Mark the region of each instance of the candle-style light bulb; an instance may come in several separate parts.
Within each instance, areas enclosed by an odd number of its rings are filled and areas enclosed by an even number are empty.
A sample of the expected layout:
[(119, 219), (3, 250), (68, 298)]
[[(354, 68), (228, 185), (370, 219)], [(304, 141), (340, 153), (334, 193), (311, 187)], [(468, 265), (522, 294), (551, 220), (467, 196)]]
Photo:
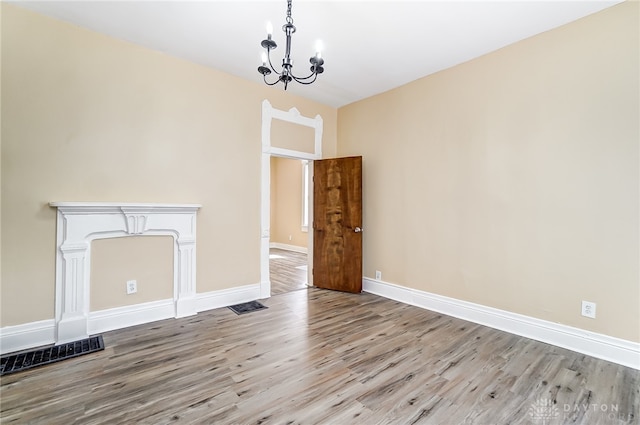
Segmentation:
[(315, 48), (316, 52), (316, 56), (319, 60), (321, 57), (321, 53), (323, 49), (323, 44), (321, 40), (317, 40), (316, 43)]
[(261, 53), (262, 65), (265, 66), (266, 66), (267, 62), (267, 56), (265, 52), (263, 52)]
[(267, 35), (268, 33), (268, 39), (272, 39), (271, 38), (273, 31), (273, 26), (271, 22), (269, 20), (266, 25)]

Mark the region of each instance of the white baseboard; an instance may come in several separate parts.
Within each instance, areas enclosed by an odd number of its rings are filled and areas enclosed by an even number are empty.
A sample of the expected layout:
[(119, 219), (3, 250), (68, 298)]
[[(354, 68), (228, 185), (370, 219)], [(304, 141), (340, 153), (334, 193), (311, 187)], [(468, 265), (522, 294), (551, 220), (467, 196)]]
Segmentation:
[(363, 290), (367, 292), (412, 305), (469, 321), (578, 352), (640, 370), (640, 343), (625, 340), (515, 313), (405, 287), (369, 278), (363, 277)]
[(279, 249), (308, 254), (308, 248), (306, 247), (302, 247), (294, 245), (286, 244), (275, 242), (270, 242), (269, 247)]
[(122, 328), (143, 324), (175, 317), (175, 305), (172, 299), (161, 300), (108, 309), (89, 313), (88, 328), (89, 334), (96, 334)]
[[(94, 334), (167, 319), (177, 317), (175, 302), (171, 299), (155, 301), (120, 307), (89, 313), (89, 322), (88, 329), (90, 334)], [(254, 284), (204, 293), (197, 293), (194, 300), (195, 310), (199, 312), (259, 299), (260, 284)]]
[(196, 310), (199, 312), (233, 305), (260, 299), (260, 284), (259, 283), (204, 293), (200, 293), (196, 294)]
[[(506, 311), (371, 279), (364, 277), (363, 282), (363, 290), (384, 297), (512, 333), (547, 343), (640, 370), (640, 343), (625, 340)], [(169, 299), (93, 312), (89, 316), (89, 332), (93, 334), (174, 317), (175, 311), (173, 300)], [(53, 319), (12, 326), (3, 327), (0, 331), (0, 354), (4, 354), (54, 343), (55, 339), (55, 321)], [(254, 300), (260, 298), (260, 284), (249, 285), (204, 293), (197, 293), (196, 298), (196, 310), (200, 312)]]
[[(88, 331), (90, 335), (176, 317), (176, 308), (173, 298), (108, 309), (89, 313), (88, 326)], [(4, 354), (55, 343), (55, 320), (52, 319), (0, 328), (0, 354)], [(198, 312), (219, 308), (255, 300), (260, 298), (260, 283), (204, 293), (197, 293), (195, 299), (195, 307)]]
[(0, 354), (4, 354), (27, 349), (46, 345), (53, 344), (55, 340), (55, 321), (52, 319), (11, 326), (7, 326), (0, 329)]

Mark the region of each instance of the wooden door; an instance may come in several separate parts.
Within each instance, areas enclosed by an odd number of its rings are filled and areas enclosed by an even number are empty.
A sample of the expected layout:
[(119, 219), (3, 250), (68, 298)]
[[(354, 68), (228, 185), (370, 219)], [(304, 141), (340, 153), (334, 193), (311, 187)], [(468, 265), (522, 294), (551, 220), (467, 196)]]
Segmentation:
[(348, 157), (314, 161), (313, 238), (313, 283), (315, 287), (355, 293), (362, 292), (362, 157)]

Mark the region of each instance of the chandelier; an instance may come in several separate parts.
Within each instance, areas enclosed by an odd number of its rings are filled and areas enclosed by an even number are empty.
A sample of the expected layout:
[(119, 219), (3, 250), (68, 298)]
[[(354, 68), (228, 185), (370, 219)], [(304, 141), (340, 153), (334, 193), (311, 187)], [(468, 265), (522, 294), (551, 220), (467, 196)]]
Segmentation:
[[(288, 0), (286, 22), (283, 26), (282, 29), (286, 36), (286, 44), (284, 57), (282, 60), (282, 69), (279, 73), (272, 64), (270, 52), (278, 46), (272, 39), (272, 28), (269, 23), (267, 27), (267, 38), (261, 42), (261, 46), (266, 50), (262, 54), (262, 65), (258, 68), (258, 72), (263, 75), (264, 82), (268, 85), (272, 86), (280, 82), (284, 83), (284, 89), (286, 90), (289, 82), (294, 81), (303, 84), (310, 84), (314, 82), (319, 74), (323, 73), (324, 69), (323, 67), (324, 61), (321, 57), (321, 53), (318, 45), (316, 49), (316, 55), (310, 58), (311, 68), (310, 66), (311, 74), (305, 77), (300, 77), (293, 74), (293, 61), (290, 56), (291, 44), (291, 36), (296, 31), (291, 14), (292, 4), (292, 0)], [(279, 76), (275, 81), (269, 82), (266, 77), (273, 72)]]

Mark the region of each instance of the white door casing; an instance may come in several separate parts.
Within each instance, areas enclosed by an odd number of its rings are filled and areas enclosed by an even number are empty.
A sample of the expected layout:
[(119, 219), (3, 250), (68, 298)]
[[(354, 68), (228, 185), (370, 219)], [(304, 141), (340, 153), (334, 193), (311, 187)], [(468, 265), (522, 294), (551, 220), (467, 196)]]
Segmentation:
[[(322, 146), (323, 120), (319, 114), (312, 118), (302, 116), (296, 108), (292, 108), (288, 111), (279, 110), (272, 107), (268, 100), (263, 100), (262, 105), (262, 156), (261, 179), (261, 260), (260, 273), (261, 277), (260, 288), (260, 298), (270, 298), (271, 286), (269, 274), (270, 215), (270, 198), (271, 184), (270, 179), (271, 169), (270, 156), (284, 157), (293, 159), (310, 160), (322, 159)], [(310, 127), (314, 129), (314, 153), (288, 149), (272, 146), (271, 135), (271, 125), (273, 118), (294, 124)], [(308, 232), (309, 237), (308, 250), (308, 258), (313, 259), (313, 232)], [(308, 282), (312, 285), (312, 267), (308, 267)], [(311, 223), (313, 212), (310, 208), (309, 222)], [(311, 197), (314, 191), (310, 188)], [(309, 199), (311, 206), (313, 199)], [(309, 179), (312, 181), (312, 174)]]

